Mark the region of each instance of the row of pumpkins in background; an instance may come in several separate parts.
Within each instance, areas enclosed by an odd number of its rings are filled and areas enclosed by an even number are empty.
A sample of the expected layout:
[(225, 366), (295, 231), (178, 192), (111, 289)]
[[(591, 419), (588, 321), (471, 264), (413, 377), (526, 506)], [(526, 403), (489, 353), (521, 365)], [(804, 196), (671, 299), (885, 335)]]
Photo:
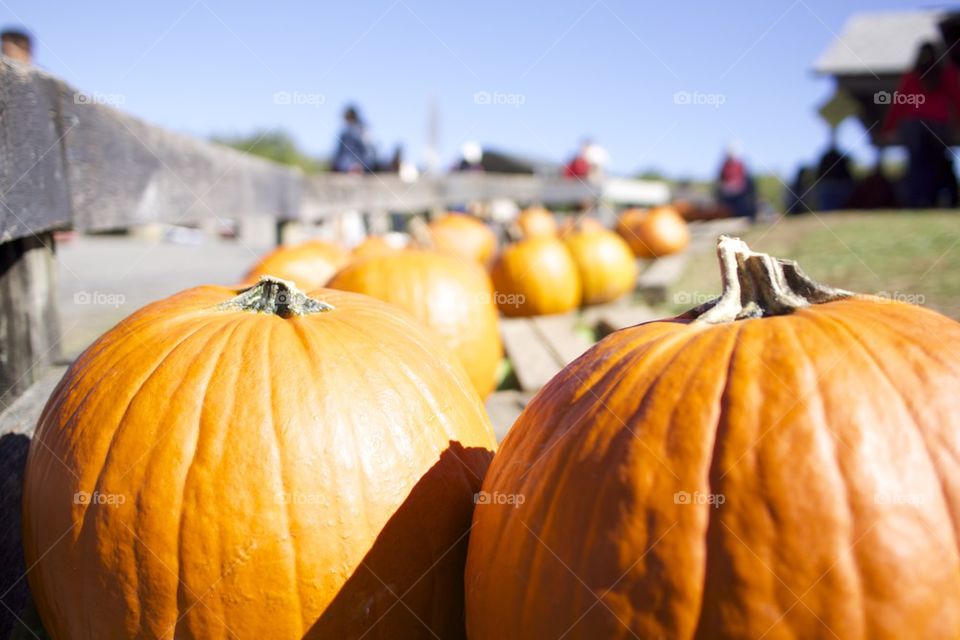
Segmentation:
[(297, 245), (280, 247), (263, 258), (249, 273), (245, 281), (252, 285), (260, 276), (270, 275), (290, 280), (306, 292), (323, 286), (366, 294), (401, 307), (437, 333), (460, 358), (481, 398), (493, 391), (502, 354), (497, 309), (508, 317), (563, 313), (581, 306), (608, 303), (632, 291), (638, 271), (635, 257), (656, 258), (683, 250), (689, 241), (689, 232), (683, 219), (673, 208), (629, 209), (620, 216), (614, 233), (593, 218), (569, 219), (559, 226), (554, 215), (542, 207), (531, 207), (520, 213), (511, 232), (515, 239), (497, 252), (497, 235), (482, 221), (466, 214), (446, 214), (420, 229), (414, 225), (412, 248), (401, 247), (390, 237), (372, 236), (350, 251), (330, 241), (312, 240)]

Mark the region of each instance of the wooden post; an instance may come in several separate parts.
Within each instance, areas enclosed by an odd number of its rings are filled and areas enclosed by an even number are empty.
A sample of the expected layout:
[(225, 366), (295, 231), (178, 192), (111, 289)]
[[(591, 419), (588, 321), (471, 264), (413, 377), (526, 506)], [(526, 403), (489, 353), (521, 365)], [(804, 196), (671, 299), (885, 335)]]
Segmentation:
[(60, 357), (60, 325), (56, 302), (56, 265), (52, 232), (45, 232), (0, 244), (0, 408), (4, 408), (40, 378)]

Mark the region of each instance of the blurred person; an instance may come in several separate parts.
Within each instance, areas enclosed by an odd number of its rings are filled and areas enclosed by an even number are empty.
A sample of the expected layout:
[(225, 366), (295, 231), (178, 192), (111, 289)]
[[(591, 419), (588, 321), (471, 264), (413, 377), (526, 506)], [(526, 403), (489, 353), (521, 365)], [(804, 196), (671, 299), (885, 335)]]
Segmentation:
[(831, 143), (820, 159), (818, 165), (814, 190), (816, 194), (816, 206), (819, 211), (830, 211), (845, 208), (855, 188), (855, 184), (848, 157), (837, 148), (831, 138)]
[(754, 181), (740, 155), (739, 148), (734, 144), (730, 144), (727, 148), (721, 166), (716, 187), (716, 196), (720, 205), (726, 207), (734, 217), (748, 217), (755, 220), (757, 210), (756, 206)]
[(934, 43), (926, 42), (920, 46), (913, 68), (903, 75), (895, 93), (887, 96), (889, 106), (881, 128), (881, 135), (888, 138), (895, 133), (899, 135), (899, 140), (906, 148), (909, 159), (906, 178), (906, 205), (915, 208), (936, 207), (944, 190), (948, 201), (956, 202), (956, 176), (948, 144), (951, 120), (960, 114), (960, 80), (951, 61), (942, 57)]
[(32, 64), (32, 38), (30, 34), (24, 30), (12, 28), (8, 28), (0, 32), (0, 52), (3, 56), (24, 64)]
[(348, 173), (372, 173), (377, 167), (376, 155), (370, 140), (367, 128), (356, 107), (349, 105), (343, 113), (344, 125), (339, 135), (332, 165), (335, 172)]
[(590, 172), (590, 165), (586, 153), (590, 141), (585, 141), (575, 155), (567, 164), (564, 169), (563, 174), (565, 178), (585, 180), (589, 178)]
[(597, 181), (602, 180), (605, 176), (606, 172), (606, 168), (609, 164), (610, 160), (609, 154), (605, 149), (595, 142), (588, 140), (584, 146), (582, 155), (586, 159), (589, 169), (588, 175), (589, 179)]

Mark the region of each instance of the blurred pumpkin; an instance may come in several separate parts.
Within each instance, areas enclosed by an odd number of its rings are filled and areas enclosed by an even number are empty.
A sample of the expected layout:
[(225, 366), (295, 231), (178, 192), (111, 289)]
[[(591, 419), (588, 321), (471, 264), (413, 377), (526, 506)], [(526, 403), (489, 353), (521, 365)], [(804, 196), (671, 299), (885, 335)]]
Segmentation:
[(690, 237), (687, 223), (677, 211), (667, 205), (648, 209), (630, 209), (623, 212), (618, 219), (616, 230), (628, 243), (636, 256), (644, 258), (653, 258), (665, 256), (680, 252), (688, 246)]
[(402, 250), (403, 245), (399, 238), (402, 234), (391, 234), (390, 236), (380, 235), (367, 236), (363, 241), (352, 249), (351, 254), (352, 261), (365, 258), (392, 254)]
[(463, 257), (485, 265), (489, 263), (496, 250), (497, 242), (495, 234), (482, 220), (467, 214), (450, 213), (434, 220), (427, 225), (430, 246), (425, 248), (431, 248), (441, 252)]
[(336, 243), (324, 240), (314, 239), (299, 244), (279, 247), (262, 258), (245, 276), (245, 284), (254, 284), (260, 276), (268, 275), (294, 282), (300, 289), (309, 290), (322, 287), (335, 272), (350, 260), (350, 252)]
[(452, 355), (405, 313), (372, 297), (321, 289), (307, 297), (286, 282), (268, 277), (241, 293), (224, 287), (199, 286), (145, 307), (108, 332), (74, 362), (46, 404), (28, 455), (23, 494), (23, 538), (32, 594), (47, 630), (56, 638), (95, 640), (107, 638), (421, 638), (428, 627), (436, 637), (463, 638), (463, 571), (473, 500), (496, 445), (483, 405)]
[(628, 244), (617, 234), (606, 229), (581, 230), (565, 235), (563, 239), (577, 266), (582, 288), (582, 303), (586, 305), (607, 303), (614, 300), (633, 290), (636, 283), (637, 271), (636, 260)]
[(520, 212), (515, 221), (523, 237), (550, 236), (557, 235), (557, 223), (553, 214), (545, 208), (537, 206), (527, 208)]
[(494, 263), (492, 275), (496, 298), (500, 310), (507, 316), (524, 316), (563, 313), (578, 307), (581, 299), (581, 287), (576, 264), (563, 242), (552, 236), (539, 236), (521, 240), (504, 248)]
[(509, 504), (479, 504), (475, 512), (466, 568), (468, 637), (472, 640), (538, 638), (960, 638), (960, 562), (956, 532), (960, 530), (960, 399), (960, 359), (960, 324), (921, 307), (830, 289), (809, 280), (795, 264), (752, 252), (739, 240), (724, 238), (719, 245), (725, 287), (722, 299), (677, 318), (615, 331), (559, 373), (529, 403), (505, 439), (483, 484), (483, 495), (524, 497)]
[(327, 285), (331, 288), (363, 293), (402, 307), (436, 333), (459, 358), (480, 396), (485, 398), (495, 387), (497, 368), (502, 356), (497, 314), (490, 277), (480, 265), (437, 252), (411, 249), (375, 257), (348, 265), (334, 276)]
[(562, 238), (576, 231), (588, 231), (607, 230), (601, 221), (594, 217), (587, 215), (574, 214), (566, 217), (560, 226), (558, 235)]

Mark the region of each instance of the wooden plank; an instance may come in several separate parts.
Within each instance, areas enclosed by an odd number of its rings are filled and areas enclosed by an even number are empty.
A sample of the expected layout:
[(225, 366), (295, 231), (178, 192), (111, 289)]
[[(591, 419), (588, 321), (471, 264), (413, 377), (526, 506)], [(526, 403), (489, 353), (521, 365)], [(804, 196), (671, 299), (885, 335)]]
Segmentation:
[(576, 331), (576, 325), (579, 320), (578, 314), (570, 314), (539, 316), (532, 319), (533, 324), (543, 341), (553, 353), (556, 360), (564, 366), (577, 358), (594, 344), (586, 336)]
[(45, 374), (48, 367), (60, 357), (60, 330), (57, 303), (56, 277), (57, 269), (51, 232), (43, 232), (0, 244), (0, 411)]
[[(23, 612), (31, 612), (29, 589), (24, 575), (25, 570), (21, 539), (21, 525), (20, 521), (22, 482), (30, 440), (41, 412), (48, 398), (64, 373), (66, 367), (60, 366), (47, 371), (46, 375), (26, 391), (6, 410), (0, 413), (0, 604), (0, 638), (6, 638), (18, 623), (14, 614), (27, 622), (35, 631), (40, 623), (35, 617)], [(25, 633), (20, 637), (33, 637)]]
[(515, 390), (497, 391), (486, 399), (486, 408), (498, 442), (502, 442), (520, 414), (535, 394), (536, 392)]
[(598, 317), (597, 329), (600, 336), (605, 336), (617, 330), (650, 321), (660, 319), (663, 315), (644, 305), (636, 305), (612, 307)]
[(0, 57), (0, 184), (0, 243), (67, 225), (70, 219), (70, 208), (62, 150), (60, 120), (58, 116), (62, 84), (57, 79), (31, 67)]
[(690, 250), (656, 259), (639, 275), (637, 282), (637, 290), (642, 293), (649, 304), (658, 304), (666, 300), (668, 289), (682, 274), (688, 263), (690, 255)]
[(71, 90), (63, 101), (64, 122), (68, 123), (64, 138), (74, 226), (79, 229), (109, 229), (156, 221), (175, 223), (196, 223), (213, 218), (238, 219), (249, 216), (297, 217), (300, 203), (302, 175), (298, 169), (283, 166), (226, 147), (165, 130), (84, 97), (82, 93)]
[(500, 324), (500, 328), (505, 350), (511, 362), (521, 388), (525, 390), (538, 390), (561, 369), (562, 365), (541, 338), (530, 320), (525, 318), (503, 318)]

